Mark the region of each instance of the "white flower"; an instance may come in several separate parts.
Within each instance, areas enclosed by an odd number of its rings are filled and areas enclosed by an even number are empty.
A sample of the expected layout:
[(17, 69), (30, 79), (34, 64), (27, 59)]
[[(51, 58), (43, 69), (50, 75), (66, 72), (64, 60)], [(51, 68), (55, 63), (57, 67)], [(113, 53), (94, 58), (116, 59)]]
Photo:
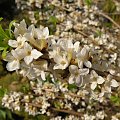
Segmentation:
[(80, 46), (80, 42), (78, 41), (74, 43), (73, 44), (73, 40), (69, 39), (71, 40), (61, 40), (59, 43), (59, 44), (65, 51), (70, 52), (75, 51), (73, 52), (78, 52), (80, 48), (79, 44)]
[(25, 20), (22, 20), (20, 23), (20, 24), (15, 23), (15, 25), (14, 23), (15, 27), (14, 34), (16, 38), (20, 35), (24, 35), (27, 31), (27, 27), (26, 29), (27, 26), (25, 22)]
[(91, 81), (92, 81), (91, 85), (91, 89), (93, 90), (98, 86), (96, 85), (100, 85), (104, 83), (105, 81), (105, 79), (97, 74), (93, 69), (91, 72)]
[(70, 61), (68, 59), (66, 54), (63, 54), (63, 56), (59, 55), (56, 55), (54, 58), (55, 63), (56, 63), (53, 68), (54, 69), (62, 69), (62, 70), (67, 68), (69, 64)]
[(41, 52), (35, 49), (31, 49), (33, 48), (26, 42), (25, 41), (24, 48), (24, 52), (26, 53), (26, 57), (25, 55), (24, 60), (27, 65), (31, 63), (33, 60), (33, 59), (37, 59), (44, 54), (41, 53)]
[(36, 34), (38, 39), (47, 39), (49, 35), (49, 31), (48, 27), (46, 27), (42, 30), (38, 28), (35, 29)]
[(8, 45), (14, 48), (18, 48), (18, 49), (23, 47), (26, 40), (26, 38), (21, 36), (20, 36), (16, 38), (18, 39), (16, 40), (10, 40), (8, 41)]
[(106, 92), (111, 93), (111, 88), (114, 87), (115, 88), (119, 86), (119, 83), (114, 79), (113, 79), (111, 75), (108, 75), (105, 82), (104, 87), (101, 89)]
[(6, 67), (8, 71), (11, 71), (18, 70), (20, 67), (20, 61), (24, 56), (25, 55), (20, 53), (22, 53), (21, 50), (22, 49), (18, 49), (16, 50), (11, 50), (11, 53), (8, 53), (5, 60), (9, 62), (7, 63)]
[(89, 73), (89, 69), (86, 68), (82, 69), (78, 69), (78, 67), (74, 65), (70, 65), (69, 68), (70, 74), (71, 74), (69, 78), (69, 84), (77, 83), (75, 84), (79, 85), (83, 85), (84, 80), (83, 82), (83, 76), (85, 76)]
[(91, 68), (92, 66), (92, 65), (90, 61), (88, 61), (89, 54), (89, 50), (88, 46), (84, 46), (86, 47), (83, 47), (81, 51), (77, 54), (78, 62), (78, 66), (81, 68), (83, 68), (83, 63), (86, 67)]

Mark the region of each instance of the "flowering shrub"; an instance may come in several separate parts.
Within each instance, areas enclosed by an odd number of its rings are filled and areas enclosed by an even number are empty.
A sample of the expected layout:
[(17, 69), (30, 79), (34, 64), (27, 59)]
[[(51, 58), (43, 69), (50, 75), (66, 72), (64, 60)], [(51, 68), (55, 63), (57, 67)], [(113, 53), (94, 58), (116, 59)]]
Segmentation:
[[(78, 23), (79, 19), (75, 16), (73, 11), (70, 11), (72, 16), (76, 17), (76, 24), (73, 28), (73, 23), (68, 19), (63, 22), (65, 26), (64, 30), (56, 25), (56, 31), (55, 35), (50, 35), (49, 27), (35, 27), (33, 24), (27, 27), (25, 20), (23, 20), (19, 23), (14, 23), (14, 29), (13, 34), (14, 38), (8, 40), (8, 44), (10, 48), (6, 55), (7, 56), (3, 59), (7, 62), (6, 67), (9, 72), (15, 71), (19, 74), (28, 79), (28, 84), (24, 87), (26, 91), (12, 91), (5, 94), (2, 100), (2, 105), (14, 111), (22, 111), (26, 112), (30, 115), (36, 116), (40, 114), (47, 115), (49, 119), (54, 120), (59, 120), (63, 117), (58, 113), (66, 113), (71, 115), (65, 115), (65, 120), (80, 119), (86, 120), (93, 119), (102, 119), (109, 118), (108, 113), (109, 109), (105, 108), (105, 110), (101, 106), (108, 106), (112, 99), (113, 103), (117, 97), (113, 94), (120, 89), (120, 82), (119, 84), (120, 76), (120, 48), (116, 43), (116, 39), (114, 36), (110, 36), (109, 32), (105, 32), (105, 28), (100, 29), (101, 22), (98, 22), (94, 12), (94, 11), (99, 9), (93, 6), (89, 10), (87, 6), (84, 6), (83, 18), (85, 17), (87, 18), (81, 20), (82, 24)], [(85, 30), (87, 31), (91, 29), (91, 26), (97, 29), (95, 33), (91, 33), (87, 35), (79, 29)], [(78, 32), (76, 35), (68, 35), (71, 28)], [(58, 15), (57, 19), (60, 21), (62, 16), (63, 15)], [(114, 120), (115, 116), (111, 116), (111, 119)], [(120, 101), (118, 96), (117, 102)], [(79, 33), (79, 37), (77, 36)], [(119, 40), (118, 43), (120, 45)], [(114, 33), (117, 34), (117, 32)]]

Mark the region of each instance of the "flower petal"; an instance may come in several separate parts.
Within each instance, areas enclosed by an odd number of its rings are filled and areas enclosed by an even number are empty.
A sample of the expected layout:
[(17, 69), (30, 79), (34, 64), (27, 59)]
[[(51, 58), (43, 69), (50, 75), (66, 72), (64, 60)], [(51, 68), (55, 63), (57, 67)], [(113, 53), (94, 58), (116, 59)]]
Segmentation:
[(34, 48), (31, 52), (31, 54), (34, 59), (38, 59), (39, 57), (43, 55), (41, 52), (35, 49)]
[(92, 91), (93, 90), (97, 87), (97, 82), (92, 82), (91, 87)]
[(46, 81), (44, 80), (46, 80), (45, 72), (43, 71), (41, 71), (41, 76), (42, 80)]
[(71, 75), (69, 78), (69, 82), (68, 80), (69, 84), (73, 84), (75, 82), (74, 79), (74, 75)]
[(78, 67), (74, 65), (70, 65), (69, 68), (69, 70), (71, 74), (75, 74), (78, 70)]
[(24, 59), (25, 62), (28, 66), (33, 60), (33, 58), (30, 54), (28, 57), (27, 55)]
[(89, 73), (89, 69), (85, 68), (83, 69), (79, 69), (80, 76), (81, 75), (87, 75)]
[(111, 86), (114, 87), (118, 87), (119, 86), (118, 82), (114, 79), (112, 79), (111, 82)]
[(57, 54), (54, 58), (54, 61), (57, 63), (61, 63), (62, 59), (63, 60), (62, 56), (58, 55)]
[(77, 78), (76, 76), (76, 83), (78, 86), (82, 86), (83, 84), (83, 77), (82, 76), (78, 76)]
[(20, 64), (18, 60), (13, 60), (12, 62), (8, 62), (6, 66), (6, 67), (8, 71), (12, 71), (16, 70), (20, 68)]
[(105, 80), (103, 77), (99, 76), (98, 76), (97, 80), (97, 84), (103, 84)]
[(81, 52), (79, 53), (81, 53), (81, 57), (85, 57), (87, 54), (88, 53), (86, 48), (84, 48), (86, 47), (82, 48)]
[(48, 27), (45, 27), (43, 30), (43, 35), (45, 39), (47, 39), (49, 35), (49, 31)]
[(89, 61), (85, 61), (84, 64), (86, 67), (91, 68), (92, 66), (91, 62)]
[(15, 40), (9, 40), (8, 43), (8, 45), (14, 48), (16, 48), (18, 46), (18, 42)]
[(79, 60), (78, 63), (79, 68), (83, 68), (83, 61)]
[(24, 47), (25, 51), (32, 51), (32, 47), (26, 42), (25, 41)]

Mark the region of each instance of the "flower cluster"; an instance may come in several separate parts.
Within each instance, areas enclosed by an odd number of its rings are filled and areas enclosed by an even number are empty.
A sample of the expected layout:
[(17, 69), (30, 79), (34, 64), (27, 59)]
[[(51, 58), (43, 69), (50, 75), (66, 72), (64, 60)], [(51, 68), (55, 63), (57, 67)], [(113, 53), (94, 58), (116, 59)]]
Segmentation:
[[(50, 7), (51, 4), (56, 8), (53, 9), (52, 15), (56, 17), (59, 22), (56, 25), (56, 30), (54, 35), (50, 35), (50, 30), (52, 25), (47, 27), (39, 26), (41, 27), (36, 27), (33, 25), (27, 26), (24, 19), (19, 23), (21, 24), (15, 23), (14, 36), (15, 36), (14, 40), (9, 40), (8, 44), (11, 48), (6, 57), (5, 60), (7, 63), (6, 67), (8, 71), (16, 71), (24, 77), (28, 78), (30, 87), (29, 93), (22, 93), (12, 92), (4, 96), (2, 102), (3, 106), (8, 107), (9, 109), (21, 111), (20, 107), (25, 109), (23, 110), (31, 115), (45, 114), (51, 117), (51, 120), (59, 120), (63, 119), (68, 120), (76, 119), (89, 120), (102, 119), (109, 118), (108, 111), (108, 107), (110, 103), (111, 96), (115, 95), (115, 91), (119, 91), (120, 87), (120, 82), (119, 84), (120, 76), (120, 46), (119, 48), (120, 43), (114, 35), (118, 34), (118, 29), (111, 35), (109, 30), (105, 29), (102, 25), (103, 21), (103, 17), (98, 17), (99, 8), (93, 5), (89, 8), (87, 5), (82, 6), (79, 1), (73, 1), (74, 4), (61, 2), (59, 0), (47, 1), (41, 0), (39, 3), (39, 9), (43, 2), (47, 2), (44, 7)], [(51, 10), (49, 12), (39, 12), (40, 17), (36, 20), (33, 16), (30, 18), (32, 24), (36, 21), (48, 20), (51, 14)], [(71, 115), (64, 117), (64, 115), (59, 116), (59, 112), (64, 113), (71, 114)], [(38, 3), (38, 0), (30, 0), (30, 5), (33, 3)], [(111, 114), (111, 119), (117, 119), (116, 115)], [(115, 113), (118, 110), (114, 109)], [(31, 13), (35, 13), (32, 10)], [(67, 11), (70, 14), (66, 14)], [(119, 96), (120, 93), (116, 94)]]

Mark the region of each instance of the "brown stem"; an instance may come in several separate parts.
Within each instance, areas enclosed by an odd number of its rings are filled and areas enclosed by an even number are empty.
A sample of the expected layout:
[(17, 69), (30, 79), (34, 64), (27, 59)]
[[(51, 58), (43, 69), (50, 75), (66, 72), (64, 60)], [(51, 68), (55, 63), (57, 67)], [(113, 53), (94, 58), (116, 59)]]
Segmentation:
[(80, 117), (81, 117), (81, 113), (80, 112), (76, 112), (71, 110), (67, 110), (54, 108), (50, 108), (54, 111), (66, 113)]
[(112, 18), (105, 14), (101, 12), (97, 12), (97, 14), (101, 15), (111, 21), (114, 25), (120, 29), (120, 25), (113, 20)]

